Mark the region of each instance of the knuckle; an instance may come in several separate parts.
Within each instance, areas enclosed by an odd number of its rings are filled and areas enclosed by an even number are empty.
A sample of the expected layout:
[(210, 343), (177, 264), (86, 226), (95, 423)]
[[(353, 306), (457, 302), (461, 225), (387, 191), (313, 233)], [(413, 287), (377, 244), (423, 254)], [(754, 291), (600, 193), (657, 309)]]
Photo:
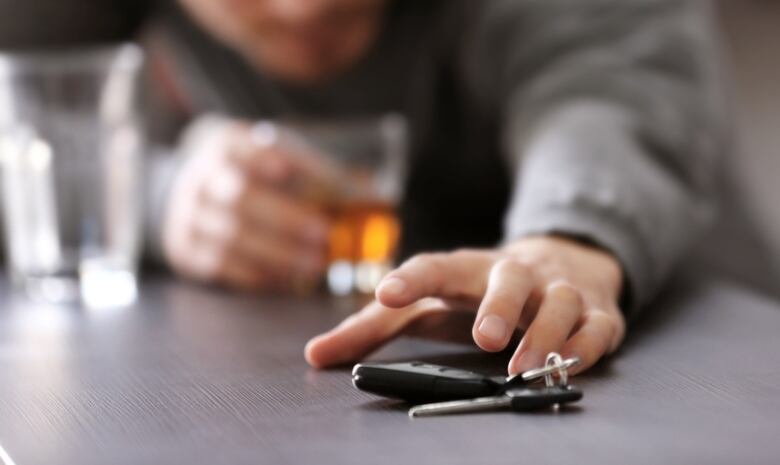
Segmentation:
[(249, 183), (245, 176), (239, 171), (233, 168), (225, 168), (216, 172), (203, 183), (203, 187), (209, 198), (217, 202), (230, 208), (236, 208), (242, 204), (248, 192)]
[(605, 331), (605, 335), (607, 339), (606, 346), (609, 347), (612, 341), (619, 332), (622, 321), (618, 318), (612, 316), (601, 310), (592, 310), (588, 312), (588, 317), (592, 323)]
[[(625, 319), (623, 315), (619, 309), (615, 308), (613, 312), (608, 313), (606, 312), (602, 312), (605, 318), (609, 320), (612, 330), (612, 336), (615, 346), (621, 342), (625, 336), (626, 330), (626, 324)], [(613, 347), (613, 349), (617, 347)]]
[(533, 275), (532, 268), (526, 264), (514, 258), (502, 258), (494, 265), (493, 269), (495, 273), (498, 273), (510, 275), (516, 279), (525, 281), (531, 279)]
[(466, 264), (481, 268), (485, 267), (492, 268), (501, 257), (501, 255), (494, 250), (490, 250), (470, 248), (463, 248), (447, 254), (445, 254), (448, 259), (460, 264)]
[(428, 263), (430, 261), (433, 254), (429, 253), (422, 253), (414, 256), (407, 260), (406, 264), (412, 266), (417, 266)]
[(408, 260), (405, 267), (416, 268), (431, 271), (435, 271), (442, 266), (441, 265), (444, 255), (440, 253), (423, 253), (415, 256)]
[(609, 316), (603, 311), (599, 309), (590, 309), (587, 313), (587, 317), (592, 323), (600, 325), (605, 325), (611, 327), (613, 326), (613, 319)]
[(465, 261), (472, 261), (480, 259), (484, 257), (484, 252), (476, 249), (471, 249), (466, 248), (462, 249), (459, 249), (449, 254), (449, 257), (454, 260)]
[(584, 301), (581, 291), (576, 287), (567, 281), (557, 281), (550, 284), (547, 288), (547, 293), (548, 297), (556, 300), (565, 302), (571, 305), (582, 306)]

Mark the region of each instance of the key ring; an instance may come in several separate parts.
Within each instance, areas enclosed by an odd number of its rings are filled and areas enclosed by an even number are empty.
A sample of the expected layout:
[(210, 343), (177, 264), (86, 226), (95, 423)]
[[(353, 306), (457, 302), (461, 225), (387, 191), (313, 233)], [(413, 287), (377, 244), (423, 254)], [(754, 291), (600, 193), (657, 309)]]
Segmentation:
[[(559, 385), (565, 388), (568, 384), (568, 374), (567, 367), (559, 353), (551, 352), (546, 356), (545, 368), (550, 369), (557, 369), (559, 377)], [(544, 382), (547, 387), (554, 387), (555, 383), (551, 371), (544, 374)]]
[[(577, 356), (569, 359), (562, 360), (559, 364), (547, 364), (543, 367), (533, 369), (516, 376), (520, 376), (526, 382), (531, 382), (537, 379), (542, 378), (557, 371), (560, 374), (561, 369), (566, 370), (579, 364), (580, 360)], [(515, 377), (511, 377), (506, 381), (510, 381)]]

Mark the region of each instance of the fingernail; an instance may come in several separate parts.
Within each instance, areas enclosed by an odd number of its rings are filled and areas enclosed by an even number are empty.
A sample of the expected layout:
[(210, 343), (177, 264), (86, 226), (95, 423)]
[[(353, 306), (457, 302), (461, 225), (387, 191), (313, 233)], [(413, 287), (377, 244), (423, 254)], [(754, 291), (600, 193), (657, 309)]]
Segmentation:
[(407, 286), (405, 282), (401, 279), (396, 277), (393, 277), (386, 279), (378, 286), (377, 290), (377, 294), (384, 294), (393, 295), (397, 296), (402, 294), (406, 290)]
[(318, 353), (317, 347), (322, 339), (322, 336), (318, 336), (308, 341), (304, 349), (304, 356), (307, 362), (313, 367), (317, 368), (321, 368), (325, 365), (321, 359)]
[(479, 333), (491, 340), (496, 341), (503, 341), (506, 336), (507, 330), (507, 323), (501, 318), (495, 315), (488, 315), (483, 319), (478, 328)]

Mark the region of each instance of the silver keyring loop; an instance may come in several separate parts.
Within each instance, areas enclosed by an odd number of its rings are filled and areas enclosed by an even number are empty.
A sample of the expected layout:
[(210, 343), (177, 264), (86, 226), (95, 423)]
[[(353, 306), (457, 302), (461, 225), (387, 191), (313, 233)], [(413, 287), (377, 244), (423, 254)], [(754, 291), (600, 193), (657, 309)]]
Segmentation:
[[(522, 376), (522, 379), (527, 382), (531, 382), (537, 379), (543, 379), (545, 374), (551, 374), (560, 370), (560, 366), (543, 366), (543, 367), (532, 369), (522, 373), (523, 374), (515, 376)], [(572, 358), (563, 360), (562, 367), (567, 370), (579, 364), (580, 360), (577, 356)]]
[[(559, 385), (563, 387), (568, 386), (568, 372), (561, 355), (555, 352), (551, 352), (546, 356), (545, 368), (553, 368), (557, 369), (559, 380)], [(545, 386), (552, 387), (556, 384), (550, 371), (544, 375)]]

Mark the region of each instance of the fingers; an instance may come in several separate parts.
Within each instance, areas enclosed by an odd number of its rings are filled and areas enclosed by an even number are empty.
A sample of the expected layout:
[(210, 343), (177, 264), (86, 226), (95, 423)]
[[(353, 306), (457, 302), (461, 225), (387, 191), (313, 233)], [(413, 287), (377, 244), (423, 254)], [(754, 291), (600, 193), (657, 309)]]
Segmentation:
[(309, 364), (317, 368), (321, 368), (359, 360), (390, 340), (402, 331), (413, 321), (422, 314), (440, 309), (442, 304), (434, 299), (427, 299), (410, 306), (400, 309), (388, 308), (377, 302), (373, 302), (359, 312), (349, 317), (334, 329), (309, 341), (304, 352), (305, 357)]
[[(287, 287), (294, 278), (298, 282), (314, 281), (322, 272), (324, 264), (321, 254), (303, 255), (300, 250), (286, 243), (269, 238), (265, 240), (244, 232), (238, 232), (236, 238), (222, 226), (209, 226), (212, 230), (197, 229), (197, 237), (172, 250), (169, 256), (169, 260), (176, 270), (186, 276), (205, 282), (213, 282), (244, 290), (250, 290), (269, 287), (280, 290)], [(206, 220), (200, 224), (207, 224)]]
[(252, 126), (241, 125), (236, 127), (230, 150), (233, 160), (260, 179), (276, 185), (288, 185), (296, 178), (299, 184), (308, 186), (315, 185), (339, 185), (340, 172), (330, 159), (291, 131), (271, 122), (260, 122)]
[(259, 289), (264, 287), (271, 283), (271, 278), (265, 274), (252, 263), (244, 260), (239, 256), (234, 256), (219, 258), (214, 254), (210, 261), (208, 258), (202, 259), (203, 266), (193, 266), (192, 277), (206, 281), (211, 281), (244, 291), (250, 291)]
[(164, 226), (164, 248), (167, 259), (178, 272), (201, 281), (216, 282), (243, 289), (272, 285), (277, 289), (292, 276), (299, 280), (311, 280), (323, 272), (328, 229), (327, 222), (315, 211), (288, 198), (282, 193), (257, 185), (243, 173), (228, 163), (212, 166), (208, 177), (196, 166), (183, 170), (171, 193)]
[(615, 350), (623, 339), (625, 324), (617, 305), (621, 285), (619, 279), (610, 278), (615, 259), (593, 254), (592, 250), (575, 244), (540, 239), (527, 241), (510, 255), (500, 251), (465, 251), (419, 255), (389, 274), (378, 286), (376, 307), (349, 319), (335, 330), (312, 340), (307, 350), (308, 360), (317, 367), (359, 358), (402, 331), (419, 331), (422, 336), (443, 335), (450, 338), (454, 330), (439, 331), (455, 312), (429, 313), (425, 319), (408, 311), (424, 300), (443, 300), (462, 303), (471, 312), (479, 301), (476, 319), (464, 325), (471, 328), (471, 338), (485, 351), (498, 351), (506, 347), (518, 327), (528, 328), (509, 365), (508, 372), (515, 374), (544, 364), (548, 352), (560, 352), (564, 357), (580, 356), (581, 364), (572, 370), (572, 375), (591, 366), (601, 357)]
[(260, 181), (268, 183), (272, 185), (284, 185), (292, 175), (293, 169), (292, 165), (282, 152), (275, 150), (262, 150), (247, 144), (242, 144), (234, 149), (231, 153), (235, 157), (231, 160), (241, 169), (245, 170), (250, 173)]
[(422, 298), (429, 297), (437, 297), (462, 300), (480, 300), (484, 294), (487, 286), (487, 277), (494, 260), (492, 254), (483, 251), (463, 250), (447, 254), (423, 254), (410, 259), (385, 277), (379, 285), (376, 292), (377, 299), (384, 305), (395, 308), (407, 306)]
[(212, 180), (203, 185), (203, 202), (227, 212), (228, 215), (236, 217), (241, 222), (250, 224), (282, 237), (290, 237), (309, 245), (322, 246), (327, 240), (329, 229), (328, 221), (320, 212), (279, 191), (254, 183), (235, 168), (226, 167)]
[(486, 351), (493, 352), (499, 351), (505, 348), (518, 324), (522, 311), (533, 287), (533, 277), (531, 271), (524, 265), (517, 261), (510, 259), (502, 259), (491, 269), (486, 292), (479, 309), (472, 331), (472, 337), (479, 347)]
[(363, 310), (349, 317), (333, 330), (314, 338), (307, 343), (304, 352), (305, 358), (311, 366), (318, 368), (336, 365), (360, 359), (374, 350), (386, 341), (390, 339), (397, 330), (403, 316), (396, 311), (395, 314), (379, 304), (374, 302)]
[(592, 310), (585, 313), (579, 328), (561, 350), (561, 355), (568, 358), (575, 356), (580, 357), (580, 364), (570, 370), (572, 374), (579, 373), (591, 367), (602, 357), (615, 351), (622, 341), (625, 330), (624, 320), (619, 314), (596, 310)]
[(269, 274), (285, 277), (290, 274), (301, 274), (313, 275), (322, 271), (324, 267), (324, 252), (321, 248), (304, 246), (255, 228), (233, 215), (218, 211), (214, 212), (207, 211), (200, 214), (197, 222), (193, 227), (199, 243), (204, 247), (214, 248), (221, 255), (227, 257), (240, 257), (243, 262), (252, 263), (267, 270)]
[[(387, 276), (377, 289), (377, 300), (386, 307), (402, 308), (421, 298), (434, 297), (467, 301), (481, 301), (472, 329), (472, 338), (481, 349), (492, 352), (503, 350), (520, 324), (529, 326), (510, 363), (508, 370), (512, 375), (542, 365), (548, 353), (567, 351), (581, 358), (581, 365), (573, 373), (589, 367), (601, 357), (618, 347), (623, 337), (623, 321), (616, 307), (612, 313), (596, 310), (587, 310), (593, 302), (587, 303), (580, 289), (565, 281), (558, 281), (541, 288), (539, 282), (540, 277), (528, 265), (514, 259), (503, 259), (493, 264), (496, 255), (480, 251), (462, 251), (449, 254), (426, 254), (415, 257)], [(571, 336), (572, 342), (566, 343)]]
[(546, 355), (550, 352), (559, 352), (582, 316), (584, 311), (584, 302), (579, 292), (573, 287), (566, 283), (555, 283), (548, 286), (540, 307), (533, 321), (528, 328), (509, 364), (509, 374), (516, 374), (544, 364)]

